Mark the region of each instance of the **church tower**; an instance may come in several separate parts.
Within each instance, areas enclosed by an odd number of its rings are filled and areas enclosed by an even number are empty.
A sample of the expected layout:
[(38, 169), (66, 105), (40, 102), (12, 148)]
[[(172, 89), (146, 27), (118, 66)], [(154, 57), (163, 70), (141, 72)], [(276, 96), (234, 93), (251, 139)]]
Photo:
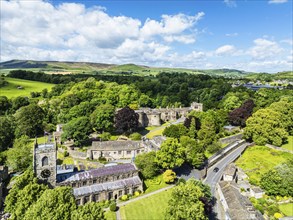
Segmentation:
[(36, 139), (34, 147), (34, 153), (33, 164), (34, 172), (39, 180), (41, 180), (48, 183), (53, 188), (56, 184), (56, 166), (57, 154), (56, 145), (52, 143), (47, 144), (38, 144)]

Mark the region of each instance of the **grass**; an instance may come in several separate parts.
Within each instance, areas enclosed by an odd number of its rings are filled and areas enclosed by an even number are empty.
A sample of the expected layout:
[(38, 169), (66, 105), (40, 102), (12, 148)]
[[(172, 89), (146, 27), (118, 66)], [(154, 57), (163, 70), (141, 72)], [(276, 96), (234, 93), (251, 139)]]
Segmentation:
[(105, 214), (105, 216), (106, 220), (116, 220), (116, 216), (115, 212), (110, 211), (106, 211)]
[(279, 208), (284, 215), (287, 216), (293, 216), (293, 203), (289, 203), (285, 204), (281, 204), (280, 203)]
[(63, 162), (60, 164), (68, 164), (66, 165), (74, 164), (74, 159), (71, 157), (70, 156), (64, 157), (63, 153), (59, 152), (57, 152), (57, 159), (59, 159)]
[(293, 136), (288, 136), (288, 143), (281, 146), (282, 148), (293, 151)]
[(245, 172), (249, 177), (251, 182), (258, 185), (262, 174), (263, 174), (274, 167), (284, 162), (289, 158), (293, 156), (290, 153), (274, 150), (264, 146), (253, 146), (246, 149), (246, 150), (240, 158), (236, 161), (236, 165), (243, 169)]
[(162, 134), (164, 130), (170, 123), (171, 122), (167, 122), (163, 124), (160, 127), (156, 126), (154, 126), (146, 127), (145, 130), (149, 131), (146, 136), (147, 138), (151, 139), (155, 136), (159, 136), (162, 135)]
[[(13, 78), (5, 77), (5, 81), (9, 82), (7, 83), (9, 84), (5, 86), (0, 88), (0, 94), (1, 96), (5, 96), (8, 98), (14, 98), (18, 96), (30, 96), (30, 93), (33, 92), (40, 92), (44, 89), (46, 88), (50, 91), (54, 84), (52, 84), (40, 82), (25, 80)], [(24, 89), (17, 89), (18, 86), (20, 86)]]
[(170, 189), (151, 196), (128, 204), (124, 206), (120, 207), (120, 211), (121, 217), (124, 220), (153, 220), (164, 219), (165, 215), (165, 211), (168, 205), (168, 203), (172, 190), (173, 189)]
[(160, 175), (152, 179), (148, 179), (144, 181), (144, 182), (146, 186), (146, 188), (145, 193), (149, 193), (157, 190), (168, 186), (168, 184), (166, 184), (163, 180), (163, 175)]

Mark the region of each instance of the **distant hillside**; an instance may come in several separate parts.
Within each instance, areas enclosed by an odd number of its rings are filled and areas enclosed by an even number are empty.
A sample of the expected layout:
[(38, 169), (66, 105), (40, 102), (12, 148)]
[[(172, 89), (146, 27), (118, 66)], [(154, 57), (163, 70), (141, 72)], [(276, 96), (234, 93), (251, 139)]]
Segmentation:
[[(107, 74), (105, 75), (127, 74), (143, 76), (151, 75), (155, 75), (162, 72), (176, 72), (178, 73), (183, 72), (193, 74), (204, 74), (214, 76), (219, 76), (235, 78), (247, 78), (254, 79), (258, 77), (259, 73), (248, 72), (240, 70), (223, 68), (224, 69), (210, 69), (206, 70), (198, 69), (176, 68), (162, 67), (150, 67), (141, 65), (131, 64), (126, 64), (120, 65), (99, 63), (85, 62), (70, 62), (48, 61), (19, 60), (18, 60), (13, 60), (9, 61), (0, 63), (0, 72), (6, 74), (13, 69), (24, 69), (34, 71), (40, 71), (51, 74), (77, 74), (75, 73), (84, 74)], [(288, 71), (286, 72), (282, 72), (275, 74), (265, 74), (268, 75), (274, 75), (274, 79), (292, 79), (292, 72)]]

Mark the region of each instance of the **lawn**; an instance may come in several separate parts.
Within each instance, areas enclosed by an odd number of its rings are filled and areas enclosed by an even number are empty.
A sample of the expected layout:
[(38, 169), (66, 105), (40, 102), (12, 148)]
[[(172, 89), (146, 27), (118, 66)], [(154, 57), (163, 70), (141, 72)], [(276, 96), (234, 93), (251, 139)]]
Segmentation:
[(286, 149), (289, 150), (293, 151), (293, 136), (288, 136), (288, 143), (281, 146), (281, 147)]
[(285, 152), (277, 151), (264, 146), (253, 146), (246, 149), (246, 150), (240, 158), (236, 161), (236, 165), (243, 169), (245, 172), (249, 177), (251, 182), (255, 184), (258, 184), (260, 180), (261, 175), (271, 169), (277, 165), (282, 163), (292, 156), (292, 154)]
[(155, 136), (159, 136), (162, 135), (162, 134), (164, 130), (170, 123), (171, 122), (167, 122), (165, 123), (159, 127), (157, 126), (151, 126), (144, 128), (148, 131), (149, 131), (146, 135), (147, 138), (151, 139)]
[(105, 214), (106, 220), (116, 220), (116, 213), (111, 211), (106, 211)]
[(279, 208), (285, 216), (293, 216), (293, 203), (288, 203), (286, 204), (281, 204), (280, 203)]
[[(8, 83), (8, 85), (0, 88), (0, 96), (7, 96), (7, 98), (14, 98), (18, 96), (30, 96), (30, 93), (33, 92), (40, 92), (44, 89), (47, 88), (49, 92), (54, 85), (54, 84), (45, 83), (41, 82), (25, 80), (13, 78), (5, 77), (5, 81), (9, 82)], [(18, 86), (20, 86), (24, 89), (17, 89)]]
[(173, 189), (169, 189), (169, 190), (164, 191), (146, 198), (130, 203), (124, 206), (120, 207), (120, 211), (121, 217), (124, 220), (153, 220), (164, 219), (165, 215), (165, 211), (168, 205), (168, 201), (170, 197), (172, 190)]
[(145, 193), (149, 193), (157, 190), (168, 186), (168, 184), (166, 184), (163, 180), (163, 175), (160, 175), (152, 179), (148, 179), (144, 181), (144, 182), (146, 186), (146, 188)]

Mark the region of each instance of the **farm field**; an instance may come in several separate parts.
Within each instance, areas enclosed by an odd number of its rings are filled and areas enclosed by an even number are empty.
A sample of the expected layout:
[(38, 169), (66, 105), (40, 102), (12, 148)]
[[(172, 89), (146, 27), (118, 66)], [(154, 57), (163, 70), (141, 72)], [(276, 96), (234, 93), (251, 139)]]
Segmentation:
[(246, 149), (246, 150), (240, 158), (236, 161), (236, 165), (243, 169), (245, 172), (249, 177), (251, 182), (258, 185), (260, 180), (261, 175), (271, 169), (277, 165), (282, 163), (292, 156), (290, 153), (274, 150), (264, 146), (253, 146)]
[[(45, 83), (41, 82), (32, 81), (20, 79), (5, 77), (5, 79), (8, 83), (8, 85), (0, 88), (0, 96), (7, 96), (7, 98), (14, 98), (18, 96), (30, 96), (30, 93), (33, 92), (40, 92), (44, 89), (47, 88), (49, 92), (54, 85), (54, 84)], [(19, 89), (16, 87), (20, 86), (24, 89)]]
[(172, 190), (173, 189), (170, 189), (143, 199), (128, 204), (120, 208), (121, 219), (126, 220), (144, 220), (146, 219), (151, 220), (164, 219), (165, 211), (168, 205), (168, 201), (170, 197)]
[(288, 203), (286, 204), (281, 204), (280, 203), (279, 208), (282, 212), (284, 214), (287, 216), (293, 216), (293, 203)]

